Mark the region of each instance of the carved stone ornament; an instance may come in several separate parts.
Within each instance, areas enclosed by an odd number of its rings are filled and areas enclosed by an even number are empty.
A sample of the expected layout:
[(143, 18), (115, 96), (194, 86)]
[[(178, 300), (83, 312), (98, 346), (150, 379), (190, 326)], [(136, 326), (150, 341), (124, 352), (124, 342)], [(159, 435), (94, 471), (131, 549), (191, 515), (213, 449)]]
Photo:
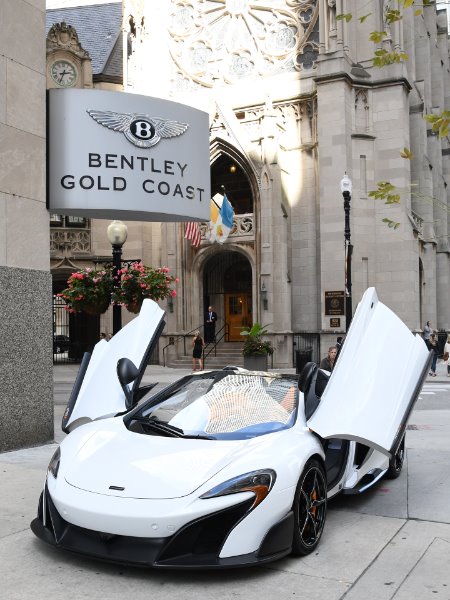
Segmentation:
[(169, 28), (171, 54), (177, 73), (172, 82), (175, 88), (185, 89), (199, 85), (210, 87), (216, 82), (232, 83), (244, 78), (267, 76), (290, 71), (302, 71), (314, 68), (318, 53), (318, 19), (319, 9), (317, 0), (171, 0)]
[(64, 22), (53, 24), (47, 35), (47, 52), (58, 50), (66, 50), (71, 52), (75, 55), (82, 59), (90, 57), (87, 51), (83, 49), (79, 41), (78, 35), (74, 27)]

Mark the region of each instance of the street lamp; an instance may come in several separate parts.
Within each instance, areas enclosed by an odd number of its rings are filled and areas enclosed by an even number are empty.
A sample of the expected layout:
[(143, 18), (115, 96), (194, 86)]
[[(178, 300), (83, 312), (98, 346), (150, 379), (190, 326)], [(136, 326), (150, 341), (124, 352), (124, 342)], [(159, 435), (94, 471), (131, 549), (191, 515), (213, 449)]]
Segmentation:
[[(113, 220), (107, 228), (107, 237), (112, 246), (113, 272), (113, 284), (116, 288), (119, 284), (120, 276), (119, 272), (121, 265), (122, 247), (126, 240), (128, 231), (127, 227), (121, 220)], [(117, 305), (113, 305), (113, 336), (121, 329), (121, 306)]]
[(342, 194), (344, 199), (345, 226), (344, 230), (345, 246), (345, 297), (346, 331), (348, 331), (352, 317), (352, 287), (351, 266), (353, 247), (351, 243), (350, 220), (350, 207), (352, 188), (352, 184), (351, 180), (345, 172), (340, 185)]

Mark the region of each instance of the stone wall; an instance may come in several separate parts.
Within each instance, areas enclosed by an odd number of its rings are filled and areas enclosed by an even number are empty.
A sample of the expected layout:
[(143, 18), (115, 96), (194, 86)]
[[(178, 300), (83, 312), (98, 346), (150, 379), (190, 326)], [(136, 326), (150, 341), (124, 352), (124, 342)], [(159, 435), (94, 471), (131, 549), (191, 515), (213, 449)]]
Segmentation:
[(0, 391), (0, 451), (38, 444), (53, 439), (52, 346), (51, 283), (49, 271), (49, 252), (48, 213), (46, 209), (45, 186), (46, 136), (45, 127), (45, 0), (2, 0), (0, 27), (0, 362), (2, 373)]

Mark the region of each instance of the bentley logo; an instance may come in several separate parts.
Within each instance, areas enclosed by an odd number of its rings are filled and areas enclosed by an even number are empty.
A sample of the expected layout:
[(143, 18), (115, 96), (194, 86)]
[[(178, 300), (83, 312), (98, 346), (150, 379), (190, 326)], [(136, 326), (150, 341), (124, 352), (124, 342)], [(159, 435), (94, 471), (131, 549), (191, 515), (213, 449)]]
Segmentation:
[(190, 125), (171, 120), (153, 117), (146, 115), (121, 113), (110, 111), (105, 111), (87, 110), (87, 112), (96, 122), (109, 129), (123, 133), (129, 142), (140, 148), (149, 148), (156, 145), (163, 138), (169, 138), (182, 135)]

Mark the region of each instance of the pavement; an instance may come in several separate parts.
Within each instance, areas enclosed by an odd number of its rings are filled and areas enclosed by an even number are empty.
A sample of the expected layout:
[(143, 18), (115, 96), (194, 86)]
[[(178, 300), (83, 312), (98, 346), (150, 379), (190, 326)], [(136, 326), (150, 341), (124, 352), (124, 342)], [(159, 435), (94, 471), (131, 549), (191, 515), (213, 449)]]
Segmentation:
[[(450, 600), (450, 382), (441, 360), (437, 368), (437, 377), (429, 377), (411, 418), (407, 438), (407, 457), (401, 477), (396, 480), (384, 480), (375, 488), (361, 496), (340, 496), (330, 501), (327, 522), (322, 540), (316, 552), (304, 558), (286, 558), (263, 567), (227, 571), (183, 572), (148, 570), (112, 565), (57, 551), (36, 539), (29, 529), (29, 523), (35, 517), (38, 498), (43, 486), (47, 465), (56, 447), (56, 443), (0, 454), (0, 600), (62, 600), (69, 596), (73, 599), (112, 600), (132, 597), (134, 599), (208, 600), (216, 596), (224, 600), (258, 600), (274, 596), (279, 600), (301, 598), (312, 600), (411, 600)], [(55, 440), (60, 441), (64, 435), (60, 429), (61, 418), (78, 366), (55, 364)], [(152, 366), (146, 370), (144, 382), (157, 381), (164, 385), (191, 371)]]

